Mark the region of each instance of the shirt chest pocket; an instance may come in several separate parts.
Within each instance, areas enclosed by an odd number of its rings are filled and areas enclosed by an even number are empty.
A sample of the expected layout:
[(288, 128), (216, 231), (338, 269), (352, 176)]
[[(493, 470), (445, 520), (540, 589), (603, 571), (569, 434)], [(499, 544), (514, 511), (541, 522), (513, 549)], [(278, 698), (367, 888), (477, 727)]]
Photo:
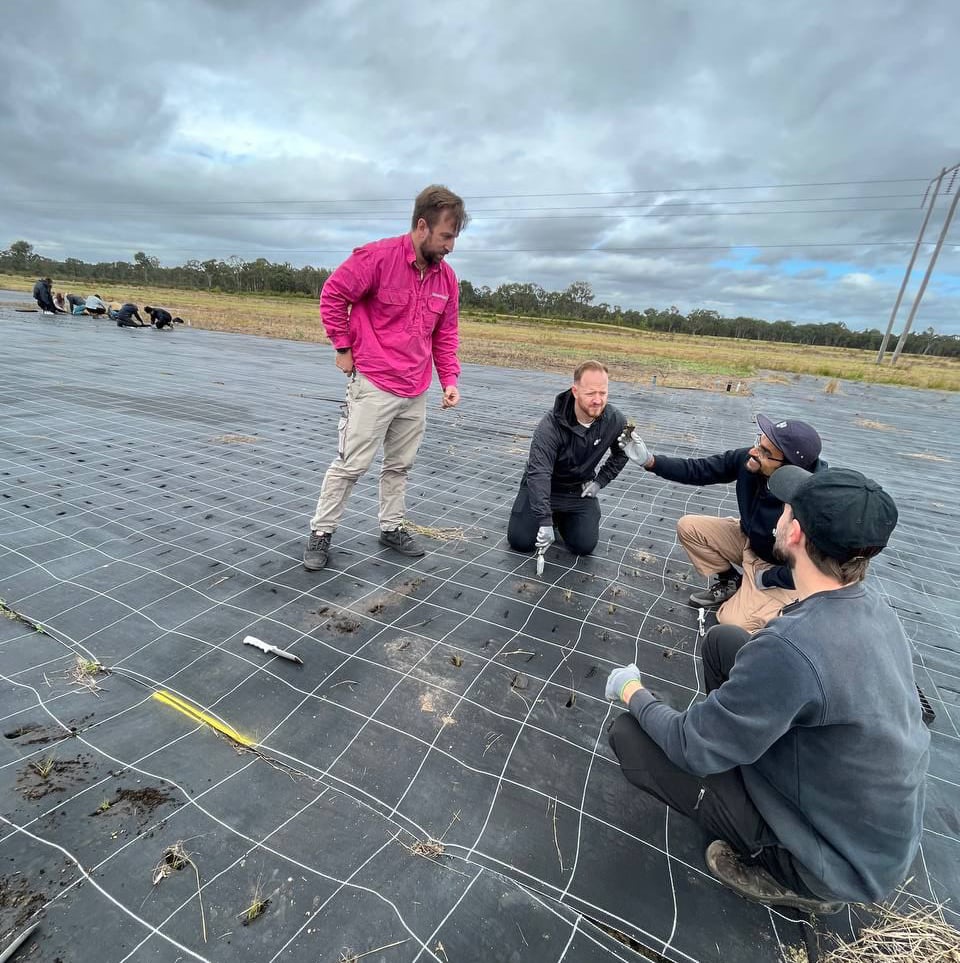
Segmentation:
[(384, 326), (399, 328), (410, 329), (415, 325), (411, 303), (411, 295), (409, 291), (401, 289), (391, 289), (385, 288), (379, 290), (376, 296), (378, 320)]

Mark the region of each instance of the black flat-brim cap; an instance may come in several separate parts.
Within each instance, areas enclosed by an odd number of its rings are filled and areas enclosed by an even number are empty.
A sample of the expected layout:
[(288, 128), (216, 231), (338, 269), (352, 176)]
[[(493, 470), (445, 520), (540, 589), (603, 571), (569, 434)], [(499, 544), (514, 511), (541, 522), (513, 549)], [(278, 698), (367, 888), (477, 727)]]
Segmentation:
[(851, 469), (831, 468), (813, 473), (792, 465), (784, 465), (771, 475), (768, 484), (771, 493), (790, 507), (806, 537), (827, 556), (843, 562), (855, 557), (865, 549), (886, 546), (898, 520), (898, 511), (893, 500), (878, 483)]

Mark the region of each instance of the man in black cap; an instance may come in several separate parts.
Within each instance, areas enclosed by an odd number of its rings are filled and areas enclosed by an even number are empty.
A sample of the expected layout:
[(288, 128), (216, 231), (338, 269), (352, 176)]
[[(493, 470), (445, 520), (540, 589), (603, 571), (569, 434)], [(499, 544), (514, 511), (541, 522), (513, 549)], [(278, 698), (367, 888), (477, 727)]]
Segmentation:
[(848, 469), (827, 469), (813, 474), (789, 465), (772, 474), (769, 488), (785, 505), (776, 527), (776, 553), (793, 571), (798, 601), (754, 635), (729, 624), (714, 626), (704, 638), (703, 663), (706, 698), (683, 711), (673, 710), (645, 688), (635, 665), (614, 669), (607, 681), (606, 698), (623, 700), (630, 708), (610, 726), (609, 741), (627, 780), (698, 823), (714, 840), (706, 850), (706, 866), (721, 882), (748, 899), (825, 914), (838, 911), (845, 902), (878, 902), (905, 879), (917, 853), (921, 837), (929, 740), (915, 686), (910, 647), (897, 615), (878, 588), (864, 582), (870, 558), (883, 550), (897, 522), (896, 504), (876, 482)]
[(827, 465), (820, 460), (821, 440), (815, 429), (799, 420), (773, 420), (762, 414), (756, 415), (759, 432), (752, 447), (731, 450), (713, 456), (687, 459), (651, 454), (637, 434), (622, 437), (620, 443), (628, 457), (651, 472), (670, 481), (699, 486), (735, 482), (740, 518), (688, 515), (679, 518), (677, 536), (700, 575), (716, 577), (708, 589), (690, 595), (689, 604), (702, 608), (717, 608), (717, 621), (737, 625), (752, 631), (760, 628), (797, 596), (789, 568), (775, 561), (772, 530), (784, 506), (770, 490), (767, 482), (776, 470), (786, 463), (814, 473)]

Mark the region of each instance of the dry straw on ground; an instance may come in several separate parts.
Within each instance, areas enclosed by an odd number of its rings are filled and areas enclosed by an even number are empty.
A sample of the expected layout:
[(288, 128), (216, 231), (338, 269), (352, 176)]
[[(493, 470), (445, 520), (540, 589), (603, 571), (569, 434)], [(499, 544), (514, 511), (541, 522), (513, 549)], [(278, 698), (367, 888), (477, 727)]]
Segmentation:
[(833, 949), (822, 959), (822, 963), (923, 963), (960, 963), (960, 932), (946, 923), (940, 905), (928, 908), (897, 909), (885, 906), (872, 925), (862, 929), (857, 940)]

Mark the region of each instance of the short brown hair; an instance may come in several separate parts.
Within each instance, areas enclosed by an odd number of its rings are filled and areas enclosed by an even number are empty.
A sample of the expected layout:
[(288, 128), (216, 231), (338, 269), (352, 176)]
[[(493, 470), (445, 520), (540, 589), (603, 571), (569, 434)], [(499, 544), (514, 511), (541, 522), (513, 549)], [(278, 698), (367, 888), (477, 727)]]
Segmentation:
[(443, 185), (430, 185), (420, 192), (416, 199), (411, 222), (412, 229), (416, 229), (418, 222), (422, 218), (431, 230), (435, 227), (442, 213), (450, 213), (454, 217), (458, 234), (467, 226), (469, 219), (462, 199)]
[(589, 360), (582, 363), (575, 369), (573, 379), (575, 383), (579, 383), (584, 373), (588, 371), (596, 371), (608, 374), (608, 369), (606, 365), (601, 362), (594, 360)]

